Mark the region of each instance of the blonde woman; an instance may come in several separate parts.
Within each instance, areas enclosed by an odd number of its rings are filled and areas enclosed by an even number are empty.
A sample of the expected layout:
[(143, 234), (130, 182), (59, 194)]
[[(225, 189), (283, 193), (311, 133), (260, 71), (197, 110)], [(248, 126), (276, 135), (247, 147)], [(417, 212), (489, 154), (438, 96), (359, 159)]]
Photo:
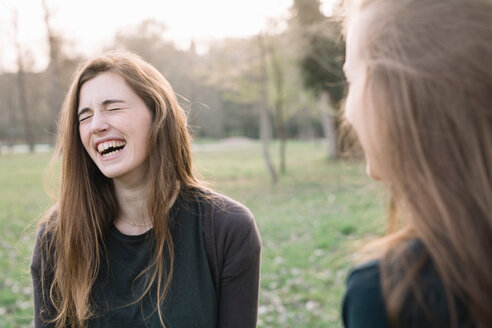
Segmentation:
[(356, 267), (349, 276), (343, 307), (344, 327), (492, 327), (492, 30), (492, 2), (487, 0), (362, 0), (349, 3), (345, 23), (347, 44), (345, 70), (350, 87), (346, 103), (346, 117), (356, 131), (366, 156), (368, 174), (389, 187), (400, 223), (399, 228), (381, 241), (381, 255), (375, 260)]
[(57, 155), (61, 156), (61, 186), (58, 202), (40, 226), (31, 265), (34, 289), (35, 327), (223, 327), (256, 327), (259, 282), (260, 240), (252, 215), (244, 206), (226, 197), (207, 190), (193, 174), (190, 139), (185, 115), (169, 83), (156, 69), (132, 53), (111, 53), (96, 57), (83, 64), (76, 73), (62, 109), (59, 127)]

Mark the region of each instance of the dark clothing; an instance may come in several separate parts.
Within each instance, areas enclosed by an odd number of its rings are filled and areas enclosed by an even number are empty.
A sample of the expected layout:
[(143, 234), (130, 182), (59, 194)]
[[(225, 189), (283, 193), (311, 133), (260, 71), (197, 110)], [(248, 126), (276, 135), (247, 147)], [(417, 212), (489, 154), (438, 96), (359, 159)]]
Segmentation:
[[(157, 304), (156, 293), (147, 294), (140, 302), (134, 303), (142, 294), (147, 284), (144, 277), (134, 281), (138, 274), (146, 269), (152, 258), (152, 253), (155, 243), (153, 229), (141, 235), (134, 236), (124, 235), (113, 226), (107, 235), (106, 244), (108, 265), (102, 265), (97, 279), (93, 287), (93, 295), (98, 315), (89, 321), (88, 327), (136, 327), (160, 327), (160, 321), (155, 306)], [(198, 212), (198, 204), (186, 202), (179, 197), (171, 210), (170, 216), (172, 220), (171, 229), (174, 245), (174, 268), (172, 284), (166, 300), (162, 307), (164, 316), (164, 323), (167, 328), (184, 328), (195, 327), (200, 328), (215, 327), (217, 306), (214, 287), (204, 247), (202, 226)]]
[(220, 198), (215, 200), (214, 205), (206, 201), (202, 202), (202, 213), (204, 220), (204, 242), (215, 287), (218, 303), (218, 309), (217, 328), (243, 328), (256, 327), (258, 306), (260, 267), (261, 240), (251, 212), (244, 206), (220, 194)]
[(342, 315), (345, 328), (371, 327), (384, 328), (389, 327), (380, 283), (379, 261), (372, 261), (364, 264), (353, 269), (347, 280), (347, 288), (343, 303)]
[[(373, 260), (356, 267), (351, 272), (347, 280), (347, 288), (343, 302), (342, 314), (344, 326), (348, 328), (383, 328), (390, 327), (385, 306), (381, 284), (380, 261)], [(411, 291), (406, 298), (400, 316), (401, 327), (414, 328), (450, 327), (450, 317), (444, 288), (437, 272), (433, 264), (429, 259), (422, 243), (417, 240), (408, 243), (408, 251), (416, 261), (423, 258), (422, 267), (418, 275), (417, 281), (421, 298), (425, 306), (419, 306), (415, 296)], [(456, 313), (460, 327), (474, 327), (470, 322), (470, 317), (465, 307), (459, 300), (455, 299)]]
[[(222, 195), (216, 195), (210, 200), (200, 197), (194, 201), (186, 201), (180, 196), (171, 210), (171, 230), (175, 247), (175, 266), (171, 288), (161, 309), (166, 327), (256, 327), (259, 282), (260, 240), (252, 215), (244, 206)], [(132, 285), (134, 278), (149, 264), (153, 242), (153, 229), (140, 236), (129, 236), (121, 234), (114, 226), (107, 234), (106, 243), (109, 265), (102, 264), (97, 280), (93, 287), (93, 298), (98, 316), (88, 321), (89, 327), (160, 327), (157, 312), (151, 313), (155, 308), (155, 288), (141, 301), (133, 305), (127, 305), (140, 296), (146, 278), (139, 279)], [(34, 288), (35, 327), (52, 327), (41, 320), (40, 311), (44, 309), (44, 318), (51, 318), (55, 312), (48, 296), (44, 298), (40, 275), (41, 266), (40, 239), (43, 227), (38, 234), (31, 266)], [(48, 269), (48, 277), (44, 282), (44, 295), (49, 292), (51, 281)]]

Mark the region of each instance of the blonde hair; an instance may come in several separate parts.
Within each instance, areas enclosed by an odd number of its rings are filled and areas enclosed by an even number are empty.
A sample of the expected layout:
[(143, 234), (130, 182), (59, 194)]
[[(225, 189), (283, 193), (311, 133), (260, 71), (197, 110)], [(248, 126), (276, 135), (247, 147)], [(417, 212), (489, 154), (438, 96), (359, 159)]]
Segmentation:
[(345, 32), (352, 19), (366, 18), (362, 35), (357, 36), (360, 57), (367, 71), (366, 99), (371, 99), (370, 122), (375, 128), (374, 142), (365, 151), (377, 158), (378, 171), (384, 172), (384, 179), (391, 191), (396, 208), (404, 220), (404, 226), (383, 240), (388, 250), (382, 260), (382, 283), (388, 315), (393, 324), (398, 325), (405, 299), (412, 293), (418, 297), (420, 293), (417, 283), (420, 259), (409, 259), (405, 251), (407, 240), (418, 236), (425, 247), (424, 256), (429, 256), (442, 280), (450, 313), (450, 325), (455, 328), (458, 324), (454, 300), (455, 296), (466, 306), (476, 327), (489, 327), (492, 321), (492, 259), (490, 252), (492, 245), (492, 3), (488, 0), (410, 0), (402, 1), (380, 0), (362, 0), (351, 7), (345, 19)]
[(160, 307), (172, 280), (174, 250), (169, 227), (169, 203), (175, 191), (176, 184), (180, 183), (184, 191), (191, 191), (202, 186), (194, 175), (192, 167), (191, 138), (187, 128), (187, 118), (184, 110), (180, 107), (172, 87), (160, 72), (135, 54), (123, 52), (103, 54), (82, 64), (76, 72), (62, 108), (58, 131), (57, 151), (54, 158), (61, 157), (61, 182), (59, 198), (52, 213), (43, 223), (46, 227), (42, 246), (43, 256), (49, 263), (43, 265), (42, 275), (53, 274), (49, 297), (57, 312), (53, 321), (57, 328), (64, 327), (68, 323), (73, 327), (83, 327), (94, 313), (90, 298), (91, 289), (98, 273), (104, 249), (104, 236), (119, 212), (112, 180), (103, 175), (85, 151), (80, 139), (77, 115), (80, 89), (84, 83), (104, 72), (111, 72), (121, 75), (152, 112), (153, 118), (148, 145), (148, 211), (151, 216), (155, 237), (154, 258), (146, 269), (136, 279), (147, 277), (147, 287), (137, 302), (147, 294), (154, 283), (157, 287), (157, 310), (162, 325), (164, 326)]

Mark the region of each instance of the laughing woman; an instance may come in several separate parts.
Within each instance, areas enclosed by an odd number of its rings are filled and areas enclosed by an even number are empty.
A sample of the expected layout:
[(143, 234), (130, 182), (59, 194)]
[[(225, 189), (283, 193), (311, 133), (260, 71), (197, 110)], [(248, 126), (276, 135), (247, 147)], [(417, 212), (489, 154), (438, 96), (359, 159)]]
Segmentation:
[(34, 291), (35, 327), (165, 327), (169, 328), (210, 327), (256, 327), (259, 282), (260, 238), (252, 215), (243, 205), (203, 187), (193, 173), (190, 140), (185, 113), (179, 105), (171, 86), (158, 71), (139, 57), (128, 53), (111, 53), (94, 58), (81, 66), (76, 74), (63, 106), (59, 126), (57, 157), (61, 157), (61, 189), (56, 204), (40, 225), (31, 264)]

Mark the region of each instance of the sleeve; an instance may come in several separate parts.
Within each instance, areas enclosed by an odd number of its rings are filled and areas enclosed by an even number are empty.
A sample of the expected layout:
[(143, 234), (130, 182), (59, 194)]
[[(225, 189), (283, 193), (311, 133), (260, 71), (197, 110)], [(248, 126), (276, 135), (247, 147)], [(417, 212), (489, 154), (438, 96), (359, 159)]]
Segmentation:
[(232, 327), (243, 328), (256, 328), (258, 309), (260, 267), (261, 242), (259, 233), (252, 214), (246, 207), (230, 199), (225, 199), (224, 207), (215, 209), (215, 221), (217, 256), (220, 270), (218, 304), (218, 328)]
[(44, 282), (42, 281), (41, 272), (41, 268), (43, 264), (41, 248), (41, 239), (44, 234), (44, 226), (41, 226), (37, 233), (37, 235), (31, 261), (30, 270), (32, 279), (33, 289), (34, 317), (34, 328), (50, 328), (56, 325), (48, 323), (45, 320), (50, 318), (49, 314), (55, 313), (54, 308), (49, 298), (49, 287), (51, 284), (52, 278), (51, 272), (46, 272), (44, 276), (46, 278)]
[(379, 261), (372, 261), (354, 269), (350, 274), (347, 280), (347, 288), (343, 302), (342, 314), (344, 326), (346, 328), (385, 328), (389, 327), (382, 292), (380, 281)]

